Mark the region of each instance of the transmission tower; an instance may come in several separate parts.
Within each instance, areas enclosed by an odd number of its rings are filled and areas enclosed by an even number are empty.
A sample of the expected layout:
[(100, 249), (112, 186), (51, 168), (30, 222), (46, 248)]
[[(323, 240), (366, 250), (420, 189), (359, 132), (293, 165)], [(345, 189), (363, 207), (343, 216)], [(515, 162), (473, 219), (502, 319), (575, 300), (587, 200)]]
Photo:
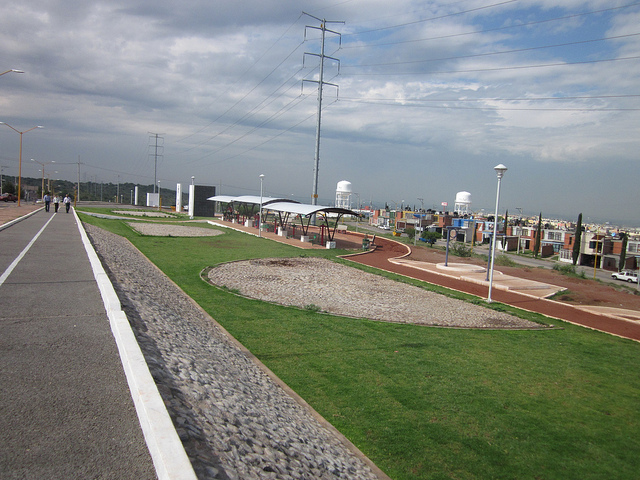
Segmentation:
[[(320, 26), (305, 26), (305, 40), (307, 29), (315, 29), (321, 31), (321, 50), (320, 54), (304, 52), (304, 55), (310, 55), (319, 57), (319, 80), (302, 80), (304, 81), (318, 83), (318, 100), (317, 117), (316, 140), (315, 148), (313, 189), (312, 196), (312, 205), (317, 205), (318, 191), (318, 175), (319, 169), (320, 147), (321, 115), (322, 108), (323, 86), (328, 85), (338, 88), (338, 85), (323, 81), (324, 69), (324, 59), (328, 58), (340, 64), (339, 59), (325, 55), (325, 41), (327, 32), (336, 35), (341, 39), (341, 33), (327, 29), (326, 26), (329, 23), (334, 23), (343, 24), (346, 22), (340, 21), (327, 21), (304, 12), (302, 13), (320, 22)], [(312, 220), (312, 224), (315, 225), (315, 215)]]
[(149, 132), (149, 150), (153, 150), (153, 153), (150, 152), (149, 155), (154, 157), (154, 176), (153, 193), (156, 193), (157, 179), (157, 169), (158, 157), (163, 158), (164, 139), (163, 134)]

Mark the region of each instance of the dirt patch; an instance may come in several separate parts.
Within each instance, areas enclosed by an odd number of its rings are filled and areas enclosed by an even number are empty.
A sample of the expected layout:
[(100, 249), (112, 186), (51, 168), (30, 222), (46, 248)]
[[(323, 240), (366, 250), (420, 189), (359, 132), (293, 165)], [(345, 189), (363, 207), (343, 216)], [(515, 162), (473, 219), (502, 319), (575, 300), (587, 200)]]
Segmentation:
[[(507, 275), (555, 285), (568, 289), (560, 294), (556, 299), (566, 303), (577, 305), (604, 306), (636, 310), (640, 310), (640, 295), (632, 293), (636, 290), (623, 284), (616, 286), (598, 282), (591, 279), (573, 278), (550, 269), (526, 267), (510, 267), (496, 266), (495, 269)], [(426, 247), (412, 247), (412, 254), (407, 258), (433, 263), (444, 263), (445, 254), (443, 251)], [(465, 263), (486, 266), (486, 262), (474, 259), (455, 257), (455, 263)]]

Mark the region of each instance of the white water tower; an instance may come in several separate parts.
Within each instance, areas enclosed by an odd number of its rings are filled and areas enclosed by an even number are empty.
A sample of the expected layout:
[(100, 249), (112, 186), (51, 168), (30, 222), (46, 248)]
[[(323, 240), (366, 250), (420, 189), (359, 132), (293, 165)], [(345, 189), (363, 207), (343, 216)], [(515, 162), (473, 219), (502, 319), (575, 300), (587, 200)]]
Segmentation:
[(471, 193), (464, 191), (456, 193), (454, 212), (456, 212), (460, 215), (466, 215), (469, 213), (471, 204)]
[(348, 181), (344, 180), (337, 183), (335, 206), (339, 208), (343, 208), (350, 209), (350, 199), (352, 192), (352, 184)]

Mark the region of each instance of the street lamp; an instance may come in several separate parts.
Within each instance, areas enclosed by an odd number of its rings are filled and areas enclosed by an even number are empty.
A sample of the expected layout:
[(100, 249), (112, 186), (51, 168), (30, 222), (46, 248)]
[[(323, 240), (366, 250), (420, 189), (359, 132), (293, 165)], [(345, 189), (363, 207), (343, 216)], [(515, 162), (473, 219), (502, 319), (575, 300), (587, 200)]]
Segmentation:
[(505, 172), (507, 171), (507, 167), (502, 164), (500, 164), (494, 167), (498, 180), (497, 185), (496, 206), (495, 210), (494, 223), (494, 229), (492, 243), (492, 248), (490, 269), (489, 284), (489, 288), (487, 302), (490, 303), (492, 302), (491, 296), (492, 290), (493, 276), (495, 257), (495, 250), (497, 234), (498, 215), (500, 190), (501, 180)]
[(44, 198), (44, 192), (45, 192), (44, 188), (45, 182), (44, 183), (45, 175), (45, 166), (46, 164), (55, 163), (55, 161), (45, 162), (45, 163), (37, 161), (36, 160), (32, 158), (31, 161), (35, 162), (41, 165), (42, 167), (42, 181), (41, 192), (43, 200)]
[(17, 73), (21, 74), (25, 72), (24, 71), (15, 69), (12, 69), (5, 71), (1, 73), (0, 72), (0, 76), (4, 75), (8, 73)]
[(261, 237), (262, 216), (263, 200), (263, 180), (265, 175), (264, 174), (260, 174), (259, 179), (260, 177), (260, 202), (259, 219), (259, 223), (258, 227), (259, 231), (259, 237)]
[(21, 190), (21, 170), (22, 148), (22, 138), (23, 134), (35, 129), (40, 128), (45, 128), (42, 126), (36, 126), (24, 131), (20, 131), (16, 129), (12, 126), (4, 122), (0, 122), (0, 125), (4, 125), (10, 128), (16, 132), (20, 134), (19, 160), (19, 165), (18, 188), (18, 206), (20, 206)]

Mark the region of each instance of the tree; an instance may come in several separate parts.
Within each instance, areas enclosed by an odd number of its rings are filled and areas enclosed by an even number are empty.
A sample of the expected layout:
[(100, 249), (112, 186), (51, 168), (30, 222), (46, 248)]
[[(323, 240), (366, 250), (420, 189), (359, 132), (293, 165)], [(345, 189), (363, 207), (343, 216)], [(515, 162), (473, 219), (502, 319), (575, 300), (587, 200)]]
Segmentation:
[(534, 248), (534, 256), (537, 260), (540, 250), (541, 246), (542, 224), (542, 216), (540, 211), (540, 213), (536, 232)]
[(16, 194), (16, 188), (14, 184), (14, 183), (9, 180), (4, 179), (2, 187), (3, 187), (3, 193), (7, 193)]
[(621, 233), (621, 237), (622, 241), (620, 257), (618, 268), (618, 271), (622, 271), (625, 267), (626, 259), (626, 253), (628, 241), (628, 235), (625, 233)]
[(506, 236), (507, 236), (508, 216), (508, 209), (507, 209), (505, 214), (504, 221), (504, 228), (502, 242), (502, 247), (504, 251), (507, 239)]
[(414, 238), (416, 232), (415, 228), (411, 227), (407, 227), (406, 229), (405, 227), (405, 232), (409, 238), (409, 239), (411, 242)]
[(580, 213), (578, 217), (575, 234), (574, 235), (574, 242), (572, 254), (572, 261), (574, 266), (576, 265), (580, 255), (581, 245), (582, 221), (582, 213)]
[(425, 239), (426, 243), (430, 246), (434, 246), (432, 245), (435, 244), (438, 239), (442, 238), (442, 236), (440, 233), (431, 231), (423, 231), (421, 237), (421, 238)]

